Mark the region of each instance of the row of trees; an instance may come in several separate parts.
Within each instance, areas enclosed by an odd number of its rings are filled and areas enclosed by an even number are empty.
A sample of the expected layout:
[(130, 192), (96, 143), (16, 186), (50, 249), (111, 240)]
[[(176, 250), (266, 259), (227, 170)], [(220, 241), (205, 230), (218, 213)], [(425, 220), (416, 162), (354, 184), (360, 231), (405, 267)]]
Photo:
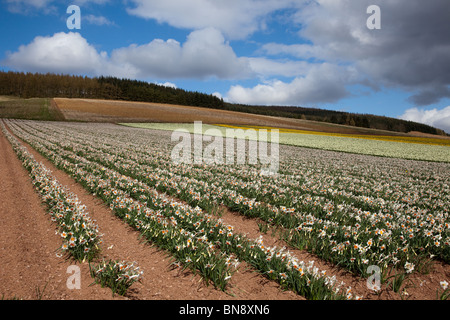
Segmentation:
[(426, 133), (445, 135), (443, 131), (427, 125), (398, 119), (365, 114), (357, 114), (312, 108), (273, 106), (258, 106), (227, 103), (217, 97), (212, 95), (159, 85), (142, 81), (112, 77), (100, 77), (92, 78), (84, 76), (76, 76), (72, 75), (13, 72), (0, 72), (0, 95), (9, 95), (24, 98), (41, 97), (54, 97), (108, 99), (174, 104), (221, 109), (243, 112), (328, 122), (339, 124), (401, 132), (418, 131)]
[(276, 110), (283, 110), (283, 111), (300, 115), (300, 118), (311, 120), (320, 121), (359, 127), (401, 132), (407, 132), (416, 131), (433, 134), (445, 135), (444, 131), (425, 124), (388, 117), (369, 114), (358, 114), (345, 112), (311, 108), (303, 108), (299, 110), (295, 107), (272, 107)]
[(369, 114), (360, 114), (337, 111), (314, 108), (275, 106), (259, 106), (232, 104), (225, 103), (225, 108), (236, 111), (283, 117), (287, 117), (324, 122), (367, 128), (407, 133), (407, 132), (416, 131), (433, 134), (446, 135), (444, 131), (434, 127), (425, 124), (399, 119)]
[(223, 107), (223, 100), (211, 95), (195, 92), (191, 92), (181, 89), (173, 88), (142, 81), (109, 77), (90, 78), (85, 76), (77, 76), (47, 73), (47, 74), (34, 73), (10, 72), (0, 72), (0, 94), (16, 96), (23, 98), (42, 97), (92, 98), (95, 99), (109, 99), (133, 101), (140, 101), (209, 107)]

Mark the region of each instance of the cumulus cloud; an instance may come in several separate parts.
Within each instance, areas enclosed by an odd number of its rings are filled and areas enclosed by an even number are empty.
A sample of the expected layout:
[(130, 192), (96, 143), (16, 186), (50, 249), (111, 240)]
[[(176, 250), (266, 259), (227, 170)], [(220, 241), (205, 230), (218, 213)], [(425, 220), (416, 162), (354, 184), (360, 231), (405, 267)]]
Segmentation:
[[(246, 97), (255, 96), (255, 102), (260, 100), (253, 92), (267, 92), (276, 84), (292, 94), (292, 98), (285, 98), (269, 96), (271, 101), (293, 101), (303, 95), (297, 94), (298, 90), (288, 89), (301, 84), (308, 88), (317, 77), (307, 75), (314, 64), (351, 65), (359, 75), (360, 84), (376, 90), (383, 87), (405, 90), (412, 93), (409, 101), (418, 106), (431, 105), (450, 95), (450, 40), (448, 36), (450, 4), (449, 0), (431, 0), (425, 3), (421, 0), (378, 0), (376, 4), (381, 8), (381, 30), (370, 30), (367, 26), (368, 13), (367, 8), (375, 3), (372, 0), (317, 0), (313, 1), (267, 0), (233, 0), (225, 2), (210, 0), (193, 0), (188, 2), (181, 0), (131, 0), (135, 7), (127, 9), (130, 14), (168, 24), (175, 27), (195, 30), (212, 27), (218, 30), (228, 39), (243, 39), (256, 32), (264, 29), (267, 21), (279, 10), (283, 10), (283, 15), (291, 27), (298, 26), (299, 44), (270, 43), (263, 45), (259, 53), (267, 54), (270, 58), (261, 56), (249, 58), (247, 62), (253, 72), (264, 80), (271, 77), (293, 77), (292, 81), (284, 85), (264, 82), (253, 88), (233, 87), (229, 93), (242, 92), (236, 96)], [(329, 94), (322, 90), (323, 102), (330, 101), (329, 97), (340, 96), (333, 91)], [(282, 55), (292, 57), (286, 60), (279, 60)], [(341, 83), (330, 88), (347, 85), (350, 83)]]
[(433, 109), (427, 110), (416, 108), (412, 108), (405, 111), (404, 114), (399, 117), (400, 119), (412, 121), (426, 124), (443, 130), (448, 133), (450, 133), (450, 105), (440, 110), (435, 108)]
[(163, 83), (155, 83), (158, 85), (167, 87), (175, 89), (177, 89), (177, 88), (176, 84), (169, 82), (165, 82)]
[[(189, 36), (182, 42), (171, 39), (155, 39), (149, 42), (115, 49), (108, 54), (101, 52), (80, 35), (75, 33), (61, 33), (48, 37), (37, 37), (31, 43), (22, 46), (15, 52), (7, 54), (3, 64), (24, 71), (86, 73), (92, 75), (109, 75), (143, 79), (148, 78), (169, 80), (180, 79), (207, 79), (211, 78), (231, 80), (248, 79), (259, 79), (261, 84), (246, 88), (240, 85), (232, 86), (225, 99), (245, 103), (302, 105), (307, 104), (334, 102), (349, 95), (348, 85), (360, 84), (376, 90), (382, 87), (401, 89), (411, 92), (410, 102), (417, 106), (424, 106), (438, 103), (443, 97), (450, 97), (450, 39), (448, 35), (450, 2), (446, 0), (431, 0), (425, 3), (421, 0), (378, 0), (376, 4), (381, 7), (381, 30), (368, 30), (366, 23), (368, 17), (367, 6), (374, 4), (372, 0), (241, 0), (220, 1), (212, 0), (130, 0), (128, 12), (133, 15), (190, 30)], [(292, 30), (292, 26), (298, 26), (299, 42), (295, 44), (273, 43), (265, 44), (250, 57), (238, 56), (228, 41), (246, 38), (250, 35), (265, 28), (267, 21), (280, 11)], [(5, 0), (9, 3), (29, 3), (31, 7), (49, 4), (51, 0)], [(108, 24), (106, 17), (82, 16), (92, 23)], [(96, 3), (103, 3), (108, 0), (77, 0)]]
[(69, 33), (59, 32), (50, 37), (37, 36), (30, 44), (20, 46), (16, 52), (7, 54), (6, 59), (2, 62), (6, 65), (21, 71), (40, 72), (44, 73), (48, 72), (59, 73), (75, 73), (80, 74), (84, 73), (96, 75), (101, 68), (105, 66), (107, 56), (105, 52), (98, 52), (95, 47), (90, 44), (78, 33), (69, 32)]
[(223, 97), (221, 93), (219, 92), (216, 92), (212, 93), (212, 95), (220, 99), (223, 99)]
[(265, 21), (269, 13), (282, 9), (297, 7), (305, 0), (229, 0), (225, 1), (209, 0), (132, 0), (135, 6), (127, 9), (129, 13), (147, 19), (154, 19), (161, 23), (167, 23), (173, 27), (195, 30), (213, 27), (219, 30), (230, 39), (240, 39), (244, 38), (258, 30), (264, 29), (266, 24)]
[(317, 0), (311, 2), (291, 17), (299, 26), (299, 36), (308, 42), (290, 45), (279, 43), (270, 43), (263, 46), (263, 51), (270, 55), (287, 54), (299, 59), (307, 59), (322, 60), (331, 63), (346, 63), (354, 65), (357, 70), (381, 86), (393, 87), (414, 92), (409, 101), (421, 106), (438, 102), (443, 98), (449, 96), (450, 76), (450, 40), (448, 36), (450, 4), (449, 0), (431, 0), (425, 3), (420, 0), (379, 0), (376, 4), (381, 8), (381, 30), (369, 30), (366, 25), (369, 16), (366, 11), (368, 6), (374, 4), (372, 0)]
[[(70, 74), (87, 74), (92, 76), (109, 75), (120, 77), (143, 79), (149, 78), (158, 79), (177, 79), (186, 78), (207, 79), (211, 78), (226, 79), (247, 79), (257, 76), (265, 83), (251, 88), (245, 88), (238, 85), (231, 87), (225, 99), (236, 102), (252, 104), (291, 104), (295, 105), (311, 103), (333, 102), (348, 95), (345, 85), (354, 82), (357, 76), (351, 67), (339, 67), (332, 64), (310, 64), (300, 61), (270, 60), (263, 58), (238, 57), (220, 32), (213, 28), (193, 31), (183, 44), (172, 39), (165, 40), (157, 39), (142, 45), (132, 45), (113, 50), (110, 56), (105, 52), (100, 52), (78, 33), (71, 32), (67, 33), (61, 32), (48, 37), (37, 37), (29, 44), (20, 46), (16, 52), (8, 53), (2, 64), (20, 71), (65, 73)], [(291, 82), (269, 80), (272, 76), (295, 77)], [(172, 83), (167, 82), (171, 87)]]
[(37, 36), (30, 44), (20, 46), (16, 52), (8, 53), (2, 63), (19, 71), (66, 73), (72, 74), (107, 75), (135, 78), (152, 78), (165, 79), (188, 78), (206, 79), (212, 77), (223, 79), (235, 79), (248, 77), (253, 72), (247, 59), (237, 57), (233, 50), (218, 30), (210, 28), (192, 32), (183, 44), (172, 39), (165, 40), (157, 39), (142, 45), (135, 45), (114, 49), (109, 57), (106, 52), (100, 52), (78, 33), (71, 32), (67, 33), (62, 32), (46, 37)]
[(238, 57), (219, 31), (213, 28), (208, 28), (200, 30), (194, 31), (188, 36), (186, 41), (182, 44), (175, 40), (171, 39), (165, 41), (161, 39), (156, 39), (145, 45), (132, 45), (127, 47), (114, 50), (111, 55), (111, 60), (116, 63), (129, 65), (136, 72), (136, 76), (141, 77), (176, 78), (189, 78), (206, 79), (212, 77), (223, 79), (236, 79), (246, 77), (251, 73), (249, 66), (246, 60)]
[(327, 102), (335, 102), (351, 94), (346, 90), (346, 84), (353, 82), (355, 76), (353, 70), (350, 68), (339, 67), (328, 63), (318, 65), (313, 65), (303, 77), (297, 77), (290, 82), (285, 82), (278, 80), (268, 81), (267, 83), (259, 84), (251, 88), (245, 88), (239, 85), (232, 86), (227, 94), (228, 99), (233, 102), (248, 104), (273, 105), (299, 105), (313, 104)]

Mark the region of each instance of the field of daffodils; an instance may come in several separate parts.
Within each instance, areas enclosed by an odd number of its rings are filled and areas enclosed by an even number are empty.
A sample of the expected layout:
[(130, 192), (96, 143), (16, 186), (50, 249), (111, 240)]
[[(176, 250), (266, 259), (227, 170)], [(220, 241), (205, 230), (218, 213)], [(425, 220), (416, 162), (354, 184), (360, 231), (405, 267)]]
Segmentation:
[[(68, 193), (49, 177), (49, 172), (22, 148), (20, 140), (27, 143), (108, 205), (113, 213), (154, 245), (169, 252), (178, 267), (191, 270), (219, 290), (226, 291), (239, 263), (245, 262), (266, 278), (308, 299), (364, 299), (353, 294), (346, 285), (308, 261), (299, 260), (289, 249), (304, 250), (363, 279), (374, 279), (371, 290), (377, 291), (388, 282), (393, 290), (405, 283), (408, 277), (416, 273), (426, 273), (434, 260), (450, 264), (450, 164), (441, 159), (448, 155), (448, 146), (439, 146), (438, 161), (422, 161), (360, 154), (282, 145), (279, 150), (279, 171), (277, 175), (261, 175), (259, 164), (224, 165), (173, 163), (171, 156), (175, 143), (170, 140), (170, 131), (126, 127), (109, 124), (43, 122), (5, 120), (2, 129), (23, 164), (27, 168), (42, 199), (47, 205), (61, 237), (60, 254), (72, 256), (80, 261), (91, 261), (95, 259), (101, 234), (75, 195)], [(224, 223), (219, 214), (221, 207), (258, 221), (262, 230), (276, 230), (278, 237), (287, 244), (282, 247), (268, 246), (259, 238), (251, 238), (237, 231), (234, 226)], [(130, 266), (120, 278), (125, 288), (144, 275)], [(449, 292), (445, 273), (433, 298), (447, 299)], [(108, 269), (106, 264), (92, 270), (93, 277)], [(413, 144), (405, 144), (405, 150), (413, 149)], [(364, 148), (364, 143), (354, 147)]]

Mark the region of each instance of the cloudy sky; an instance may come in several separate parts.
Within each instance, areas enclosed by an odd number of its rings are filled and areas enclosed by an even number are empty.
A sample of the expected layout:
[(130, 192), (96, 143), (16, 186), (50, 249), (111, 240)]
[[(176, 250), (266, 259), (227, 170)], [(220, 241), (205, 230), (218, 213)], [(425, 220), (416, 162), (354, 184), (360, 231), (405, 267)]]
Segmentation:
[[(397, 117), (429, 124), (450, 132), (450, 0), (157, 0), (0, 0), (0, 70), (61, 73), (94, 76), (106, 75), (143, 80), (217, 95), (228, 101), (248, 104), (305, 106)], [(66, 13), (69, 5), (77, 5), (80, 9), (81, 29), (69, 29), (73, 12)], [(373, 5), (378, 6), (380, 15), (371, 9)]]

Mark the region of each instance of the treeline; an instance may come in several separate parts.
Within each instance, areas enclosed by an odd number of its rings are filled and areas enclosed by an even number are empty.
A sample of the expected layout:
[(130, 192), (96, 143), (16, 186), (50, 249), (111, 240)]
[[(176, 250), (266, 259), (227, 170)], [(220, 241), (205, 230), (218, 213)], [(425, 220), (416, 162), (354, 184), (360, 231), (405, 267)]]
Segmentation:
[(7, 71), (9, 72), (0, 71), (0, 95), (7, 95), (28, 98), (36, 97), (40, 98), (55, 97), (103, 99), (149, 102), (195, 106), (274, 116), (304, 119), (361, 127), (401, 132), (417, 131), (427, 133), (445, 135), (444, 131), (424, 124), (392, 118), (366, 114), (359, 114), (312, 108), (275, 106), (257, 106), (227, 103), (213, 95), (159, 85), (142, 81), (112, 77), (97, 77), (93, 78), (82, 76), (55, 74), (28, 73)]
[(17, 96), (21, 98), (29, 98), (36, 97), (40, 98), (49, 97), (83, 98), (100, 99), (107, 99), (148, 102), (188, 105), (204, 107), (223, 107), (223, 100), (211, 95), (195, 92), (191, 92), (181, 89), (164, 86), (137, 80), (125, 79), (121, 79), (113, 77), (101, 77), (91, 78), (84, 76), (77, 76), (57, 74), (49, 74), (14, 72), (0, 72), (0, 95), (8, 95)]
[(443, 130), (424, 124), (411, 121), (388, 117), (369, 114), (360, 114), (337, 111), (323, 109), (298, 107), (270, 106), (262, 106), (241, 105), (233, 104), (226, 107), (231, 110), (274, 116), (287, 117), (324, 122), (358, 127), (375, 129), (392, 131), (405, 133), (413, 131), (441, 135), (447, 135)]

